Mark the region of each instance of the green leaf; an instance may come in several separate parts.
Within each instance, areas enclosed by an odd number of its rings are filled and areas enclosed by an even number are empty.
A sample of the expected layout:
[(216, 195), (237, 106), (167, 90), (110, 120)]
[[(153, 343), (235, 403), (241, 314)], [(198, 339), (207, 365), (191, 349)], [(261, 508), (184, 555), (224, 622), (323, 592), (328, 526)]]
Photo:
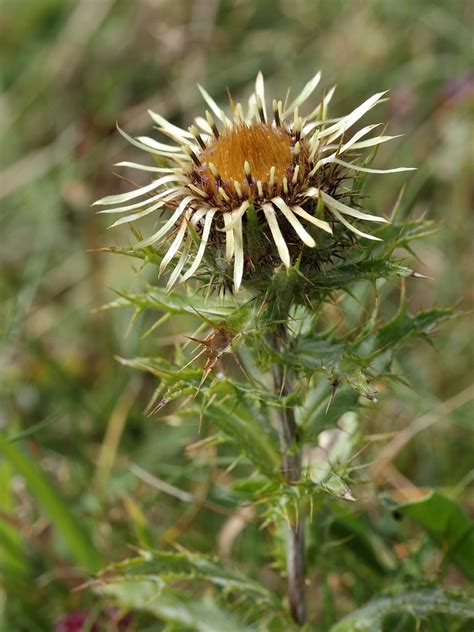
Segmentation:
[[(190, 408), (194, 417), (202, 417), (216, 426), (225, 435), (230, 438), (261, 472), (274, 479), (280, 473), (281, 463), (277, 435), (264, 413), (264, 405), (259, 402), (267, 396), (262, 389), (257, 389), (252, 396), (246, 388), (241, 389), (235, 384), (226, 380), (219, 380), (209, 386), (201, 385), (202, 370), (189, 368), (180, 370), (171, 363), (161, 358), (138, 358), (131, 360), (119, 359), (123, 364), (151, 372), (161, 379), (159, 408), (183, 396), (195, 396)], [(267, 398), (274, 403), (270, 394)]]
[(337, 263), (332, 261), (322, 264), (318, 261), (307, 270), (300, 270), (296, 267), (291, 267), (287, 270), (276, 269), (271, 277), (262, 281), (255, 281), (254, 286), (265, 292), (264, 309), (257, 313), (260, 325), (270, 325), (281, 321), (288, 316), (288, 307), (293, 304), (307, 305), (312, 302), (317, 310), (319, 304), (323, 301), (329, 300), (334, 291), (341, 290), (348, 290), (350, 286), (363, 280), (373, 282), (381, 278), (408, 277), (413, 276), (413, 271), (391, 256), (391, 252), (385, 252), (378, 256), (372, 256), (359, 244), (350, 251), (345, 251), (342, 261)]
[[(371, 320), (366, 327), (360, 328), (356, 338), (351, 333), (336, 339), (333, 333), (320, 335), (311, 330), (295, 337), (291, 351), (277, 360), (290, 366), (296, 371), (306, 368), (306, 374), (311, 376), (311, 371), (322, 371), (336, 390), (342, 385), (349, 385), (357, 394), (376, 402), (376, 393), (370, 384), (376, 376), (387, 376), (394, 356), (399, 347), (411, 338), (426, 337), (441, 323), (456, 316), (451, 308), (433, 309), (412, 315), (408, 313), (405, 302), (403, 299), (401, 305), (395, 316), (387, 323), (372, 332), (373, 325)], [(310, 390), (308, 399), (314, 399), (314, 394)], [(303, 408), (308, 409), (308, 405), (303, 403)], [(314, 403), (310, 409), (316, 409)]]
[(376, 394), (370, 386), (369, 375), (365, 373), (368, 363), (366, 359), (351, 353), (351, 346), (348, 341), (334, 340), (328, 337), (315, 335), (311, 332), (305, 335), (296, 337), (293, 353), (285, 355), (285, 361), (291, 361), (296, 370), (301, 370), (302, 366), (325, 373), (334, 388), (347, 384), (352, 387), (354, 391), (372, 401), (376, 401)]
[(304, 365), (310, 368), (331, 368), (335, 367), (344, 355), (344, 347), (341, 343), (326, 339), (322, 337), (316, 337), (312, 334), (307, 336), (299, 336), (296, 340), (295, 348), (290, 356), (296, 364), (304, 363)]
[(206, 556), (189, 552), (143, 551), (140, 557), (131, 558), (109, 566), (99, 573), (98, 580), (106, 584), (119, 580), (132, 579), (139, 579), (153, 582), (155, 588), (163, 588), (168, 585), (178, 582), (196, 582), (196, 580), (203, 580), (226, 591), (234, 591), (243, 593), (246, 597), (261, 601), (272, 602), (272, 595), (264, 586), (240, 574), (225, 567), (216, 560)]
[(421, 500), (399, 505), (396, 509), (404, 515), (412, 519), (422, 526), (443, 552), (446, 558), (453, 562), (469, 579), (474, 580), (474, 523), (462, 507), (451, 499), (437, 492), (433, 492)]
[(308, 454), (307, 475), (316, 486), (331, 495), (346, 500), (354, 500), (349, 487), (344, 479), (348, 468), (354, 447), (358, 440), (358, 426), (357, 415), (352, 412), (348, 412), (343, 415), (336, 427), (324, 431), (318, 438), (318, 447)]
[(353, 262), (343, 264), (329, 268), (325, 268), (320, 275), (312, 275), (311, 280), (315, 287), (314, 292), (308, 288), (308, 293), (311, 297), (314, 294), (323, 294), (335, 290), (342, 289), (355, 282), (366, 280), (374, 282), (379, 278), (408, 277), (414, 274), (412, 270), (385, 256), (378, 258), (361, 258)]
[(384, 619), (389, 615), (396, 614), (410, 614), (418, 620), (432, 615), (441, 614), (462, 618), (464, 620), (474, 618), (474, 601), (471, 595), (461, 593), (457, 594), (451, 593), (438, 588), (429, 588), (375, 599), (363, 607), (355, 611), (331, 628), (330, 632), (382, 632)]
[[(412, 241), (429, 236), (437, 232), (436, 224), (434, 221), (420, 220), (409, 220), (400, 224), (398, 223), (385, 224), (377, 229), (377, 236), (381, 238), (385, 244), (392, 244), (392, 248), (403, 248), (407, 249)], [(379, 245), (374, 244), (375, 248)]]
[(142, 309), (151, 309), (175, 315), (187, 315), (200, 316), (213, 322), (218, 323), (227, 318), (236, 310), (235, 304), (227, 304), (223, 301), (217, 302), (205, 298), (197, 294), (190, 296), (186, 294), (177, 292), (166, 292), (164, 289), (153, 286), (149, 286), (144, 293), (120, 293), (120, 298), (102, 307), (101, 309), (109, 309), (119, 307), (125, 307), (134, 306)]
[(371, 356), (374, 357), (381, 355), (385, 360), (385, 367), (389, 364), (396, 350), (411, 337), (424, 337), (431, 333), (439, 324), (455, 317), (456, 315), (451, 308), (435, 308), (412, 315), (408, 313), (405, 302), (403, 302), (395, 317), (379, 329), (373, 343)]
[(210, 393), (219, 394), (220, 398), (211, 399), (209, 403), (205, 408), (205, 417), (220, 429), (225, 435), (229, 437), (238, 445), (240, 449), (257, 467), (263, 473), (272, 479), (280, 476), (281, 460), (278, 445), (277, 435), (258, 405), (249, 406), (249, 398), (243, 398), (230, 384), (223, 381), (218, 383), (211, 389)]
[(209, 596), (203, 598), (187, 597), (182, 593), (178, 593), (167, 591), (161, 591), (153, 581), (148, 580), (124, 580), (118, 579), (96, 588), (97, 593), (113, 598), (124, 610), (145, 611), (165, 621), (177, 624), (180, 630), (192, 632), (250, 632), (255, 629), (244, 625), (235, 616), (232, 612), (225, 610)]
[(202, 377), (202, 370), (189, 367), (181, 369), (169, 361), (159, 357), (141, 357), (130, 359), (126, 359), (118, 357), (117, 359), (122, 365), (148, 372), (161, 380), (162, 385), (169, 387), (163, 398), (167, 403), (184, 395), (197, 394), (200, 381)]
[(355, 413), (347, 411), (335, 427), (325, 431), (327, 438), (327, 443), (321, 451), (311, 460), (309, 468), (309, 474), (314, 483), (319, 483), (326, 482), (331, 479), (335, 469), (339, 467), (346, 467), (352, 455), (354, 447), (357, 442), (358, 421)]
[(121, 247), (114, 246), (110, 247), (99, 248), (99, 252), (118, 254), (140, 259), (147, 263), (158, 265), (161, 263), (163, 257), (152, 248), (150, 247), (145, 248), (127, 247)]
[(71, 554), (82, 569), (90, 573), (96, 571), (100, 564), (100, 556), (94, 547), (90, 538), (46, 476), (36, 464), (32, 458), (28, 458), (21, 449), (8, 441), (4, 434), (0, 432), (0, 451), (13, 467), (24, 479), (31, 493), (38, 501), (56, 528), (57, 532), (61, 535)]
[(349, 411), (357, 412), (360, 407), (358, 394), (348, 386), (342, 386), (337, 388), (331, 401), (331, 388), (328, 380), (319, 380), (317, 384), (310, 389), (303, 404), (295, 409), (296, 420), (299, 425), (304, 428), (305, 434), (305, 440), (310, 441), (315, 440), (321, 431), (327, 428), (334, 427), (343, 414)]

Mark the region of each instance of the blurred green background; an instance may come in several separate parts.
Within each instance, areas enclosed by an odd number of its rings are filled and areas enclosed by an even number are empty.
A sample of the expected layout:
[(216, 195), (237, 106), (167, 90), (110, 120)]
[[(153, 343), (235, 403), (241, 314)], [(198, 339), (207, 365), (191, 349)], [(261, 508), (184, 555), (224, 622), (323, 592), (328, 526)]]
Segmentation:
[[(119, 364), (114, 356), (150, 355), (176, 343), (176, 331), (170, 326), (142, 339), (149, 322), (141, 317), (127, 333), (131, 313), (94, 310), (114, 297), (112, 290), (139, 289), (146, 280), (156, 281), (156, 269), (143, 273), (128, 258), (97, 252), (98, 248), (132, 240), (128, 229), (106, 232), (107, 223), (89, 206), (95, 199), (128, 187), (113, 175), (113, 163), (138, 156), (115, 131), (116, 120), (129, 134), (152, 133), (148, 107), (186, 127), (203, 108), (195, 83), (199, 82), (223, 104), (228, 86), (235, 98), (246, 98), (259, 68), (268, 80), (267, 94), (283, 97), (291, 84), (296, 91), (320, 68), (325, 89), (338, 84), (331, 112), (341, 116), (378, 90), (390, 89), (390, 100), (368, 117), (367, 122), (389, 121), (389, 133), (405, 135), (380, 149), (377, 166), (417, 166), (415, 173), (373, 177), (368, 188), (373, 208), (388, 215), (404, 183), (408, 184), (400, 207), (404, 214), (436, 220), (439, 230), (417, 245), (412, 265), (431, 280), (410, 279), (406, 287), (412, 309), (459, 304), (459, 310), (471, 309), (473, 165), (472, 120), (474, 100), (472, 2), (459, 0), (228, 0), (2, 0), (0, 7), (0, 371), (0, 429), (16, 449), (28, 448), (28, 461), (2, 447), (5, 457), (0, 462), (0, 618), (5, 630), (49, 630), (71, 611), (104, 609), (89, 591), (70, 591), (86, 579), (84, 572), (130, 554), (130, 546), (146, 540), (160, 546), (171, 539), (201, 551), (215, 552), (224, 517), (203, 506), (188, 505), (143, 483), (130, 469), (132, 463), (202, 499), (219, 493), (225, 467), (211, 450), (189, 450), (189, 445), (200, 439), (196, 420), (147, 418), (143, 412), (156, 382)], [(407, 442), (388, 468), (376, 467), (377, 450), (373, 448), (363, 458), (375, 463), (376, 487), (409, 497), (411, 488), (437, 487), (453, 492), (470, 512), (474, 512), (472, 431), (473, 363), (472, 320), (467, 316), (450, 323), (434, 335), (432, 345), (418, 343), (401, 355), (400, 367), (411, 385), (385, 389), (367, 424), (368, 433), (408, 432)], [(260, 565), (262, 536), (253, 525), (239, 537), (235, 555), (248, 569)], [(385, 315), (396, 309), (400, 288), (394, 285), (383, 308)], [(74, 516), (67, 528), (56, 493)], [(115, 629), (111, 618), (104, 629)], [(464, 581), (453, 576), (453, 586)], [(88, 547), (91, 538), (98, 553)]]

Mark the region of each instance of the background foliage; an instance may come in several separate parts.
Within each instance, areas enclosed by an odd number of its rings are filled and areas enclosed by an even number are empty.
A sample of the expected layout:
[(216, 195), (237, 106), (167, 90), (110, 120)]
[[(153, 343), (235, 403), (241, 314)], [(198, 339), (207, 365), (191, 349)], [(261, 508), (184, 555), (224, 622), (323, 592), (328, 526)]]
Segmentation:
[[(127, 228), (106, 233), (106, 223), (88, 207), (94, 199), (129, 186), (112, 176), (111, 164), (133, 156), (115, 129), (116, 120), (131, 134), (150, 128), (147, 106), (185, 125), (201, 108), (196, 81), (224, 102), (228, 85), (237, 95), (248, 94), (249, 83), (260, 68), (276, 93), (284, 94), (289, 84), (299, 87), (320, 67), (326, 85), (338, 84), (333, 110), (344, 114), (376, 90), (391, 89), (391, 99), (373, 120), (390, 120), (390, 133), (406, 135), (381, 149), (377, 159), (381, 167), (404, 164), (420, 167), (408, 180), (400, 208), (401, 217), (433, 219), (439, 229), (415, 245), (416, 256), (406, 262), (433, 280), (407, 279), (406, 292), (410, 312), (461, 303), (461, 310), (470, 309), (469, 269), (472, 262), (472, 151), (469, 142), (474, 86), (470, 69), (472, 5), (461, 0), (421, 0), (417, 2), (297, 0), (225, 1), (113, 0), (4, 0), (0, 8), (0, 186), (2, 242), (0, 276), (0, 570), (0, 630), (49, 630), (74, 616), (102, 629), (164, 630), (152, 615), (177, 621), (175, 629), (243, 629), (223, 608), (227, 591), (237, 612), (240, 598), (247, 602), (247, 628), (254, 629), (258, 613), (277, 611), (261, 582), (277, 591), (278, 578), (260, 514), (237, 506), (255, 492), (236, 482), (250, 471), (244, 463), (229, 471), (236, 451), (209, 439), (198, 412), (182, 418), (167, 410), (159, 417), (143, 413), (157, 384), (153, 375), (126, 367), (132, 357), (173, 356), (176, 345), (196, 326), (191, 314), (182, 313), (145, 337), (157, 314), (139, 315), (130, 329), (131, 310), (94, 311), (117, 296), (109, 288), (130, 294), (157, 280), (152, 265), (137, 275), (141, 261), (97, 252), (97, 248), (133, 240)], [(395, 591), (364, 612), (370, 630), (383, 623), (391, 630), (410, 630), (415, 618), (389, 620), (396, 607), (424, 618), (427, 601), (438, 606), (426, 630), (446, 630), (456, 602), (430, 585), (434, 580), (450, 591), (465, 588), (472, 579), (472, 530), (461, 528), (474, 508), (472, 485), (472, 339), (468, 317), (443, 325), (429, 345), (418, 340), (397, 357), (397, 371), (409, 384), (378, 383), (378, 404), (367, 406), (360, 420), (361, 449), (351, 490), (358, 500), (357, 507), (322, 497), (316, 526), (310, 603), (323, 631), (382, 591)], [(156, 559), (155, 580), (171, 586), (159, 601), (153, 599), (155, 587), (146, 580), (141, 588), (111, 581), (96, 589), (73, 590), (106, 564), (131, 556), (131, 547), (167, 549), (174, 558)], [(407, 177), (403, 174), (369, 180), (370, 207), (388, 215)], [(365, 288), (361, 285), (326, 317), (351, 328), (364, 314)], [(392, 280), (381, 288), (380, 314), (388, 319), (399, 310), (400, 284)], [(186, 551), (220, 555), (230, 565), (217, 568)], [(190, 576), (186, 601), (174, 588)], [(429, 487), (439, 491), (424, 502), (416, 502)], [(399, 591), (401, 581), (413, 586), (409, 597)], [(338, 632), (352, 629), (350, 619), (339, 623)], [(471, 629), (455, 618), (452, 629)]]

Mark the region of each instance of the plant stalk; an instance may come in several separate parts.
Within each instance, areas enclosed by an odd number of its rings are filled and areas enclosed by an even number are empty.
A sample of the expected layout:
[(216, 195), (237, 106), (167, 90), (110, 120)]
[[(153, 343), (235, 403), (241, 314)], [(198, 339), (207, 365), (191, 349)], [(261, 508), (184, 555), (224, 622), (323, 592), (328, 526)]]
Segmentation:
[[(295, 512), (289, 519), (288, 526), (287, 559), (287, 588), (290, 612), (293, 619), (298, 625), (303, 625), (306, 620), (305, 577), (305, 554), (304, 517), (299, 512)], [(281, 407), (276, 410), (277, 418), (277, 428), (283, 460), (283, 471), (287, 485), (295, 484), (301, 479), (301, 452), (299, 428), (296, 423), (292, 407)], [(293, 391), (293, 380), (291, 374), (285, 372), (282, 365), (278, 363), (273, 365), (272, 369), (274, 392), (283, 398)], [(281, 353), (287, 349), (288, 335), (285, 325), (279, 325), (276, 332), (271, 336), (271, 345), (274, 350)]]

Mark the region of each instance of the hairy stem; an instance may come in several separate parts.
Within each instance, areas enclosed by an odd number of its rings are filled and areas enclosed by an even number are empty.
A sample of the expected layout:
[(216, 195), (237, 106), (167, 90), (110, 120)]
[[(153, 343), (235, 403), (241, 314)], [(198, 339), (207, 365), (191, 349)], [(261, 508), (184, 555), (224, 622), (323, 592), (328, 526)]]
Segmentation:
[[(287, 560), (287, 573), (289, 606), (291, 615), (295, 622), (301, 625), (305, 623), (306, 617), (305, 586), (305, 556), (304, 517), (296, 511), (294, 516), (290, 516), (288, 527)], [(293, 407), (282, 407), (277, 409), (277, 428), (283, 460), (283, 470), (286, 482), (291, 485), (299, 481), (301, 477), (301, 451), (299, 429), (295, 421)], [(273, 365), (272, 369), (274, 389), (277, 394), (284, 397), (293, 391), (292, 376), (284, 371), (283, 366), (279, 363)], [(281, 324), (271, 338), (271, 346), (275, 351), (284, 352), (287, 347), (288, 336), (286, 327)]]

